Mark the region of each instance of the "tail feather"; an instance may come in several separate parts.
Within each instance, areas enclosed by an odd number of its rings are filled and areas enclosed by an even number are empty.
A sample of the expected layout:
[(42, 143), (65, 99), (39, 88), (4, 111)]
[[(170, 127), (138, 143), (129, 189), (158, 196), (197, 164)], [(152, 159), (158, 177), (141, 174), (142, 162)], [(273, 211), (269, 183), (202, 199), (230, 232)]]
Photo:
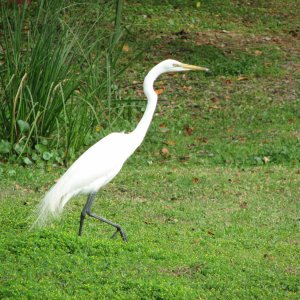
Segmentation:
[(36, 211), (36, 219), (32, 226), (33, 227), (41, 227), (45, 225), (49, 219), (54, 219), (58, 217), (62, 212), (64, 205), (77, 193), (75, 192), (71, 193), (67, 191), (66, 186), (60, 179), (50, 190), (44, 197)]

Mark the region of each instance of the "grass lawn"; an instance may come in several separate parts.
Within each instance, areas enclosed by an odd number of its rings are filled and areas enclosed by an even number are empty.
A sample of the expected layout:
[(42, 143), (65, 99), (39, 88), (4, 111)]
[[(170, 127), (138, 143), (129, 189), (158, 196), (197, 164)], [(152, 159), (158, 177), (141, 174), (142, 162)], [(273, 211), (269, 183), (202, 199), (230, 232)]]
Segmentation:
[(113, 240), (109, 238), (113, 232), (111, 228), (92, 219), (87, 219), (83, 237), (77, 237), (80, 211), (85, 200), (82, 196), (71, 201), (62, 219), (47, 228), (33, 232), (28, 231), (29, 217), (40, 196), (39, 187), (55, 177), (56, 171), (45, 174), (43, 170), (15, 168), (16, 173), (1, 181), (1, 208), (2, 232), (0, 253), (1, 257), (1, 298), (42, 298), (61, 299), (76, 298), (153, 299), (298, 299), (299, 277), (299, 200), (299, 172), (295, 168), (278, 166), (246, 168), (180, 166), (176, 164), (157, 166), (133, 166), (129, 163), (117, 179), (100, 193), (93, 210), (121, 223), (128, 234), (129, 243), (123, 243), (120, 238)]
[(43, 195), (63, 172), (63, 168), (51, 165), (23, 167), (19, 165), (0, 163), (0, 213), (1, 227), (0, 250), (0, 299), (299, 299), (300, 241), (299, 220), (300, 144), (299, 51), (300, 47), (299, 6), (296, 1), (274, 1), (199, 1), (200, 7), (193, 1), (173, 1), (150, 1), (143, 5), (138, 1), (125, 1), (124, 22), (132, 24), (123, 61), (130, 60), (137, 50), (146, 49), (139, 61), (135, 61), (119, 83), (120, 98), (129, 105), (115, 108), (123, 117), (112, 126), (111, 130), (131, 130), (141, 117), (145, 104), (141, 89), (141, 82), (149, 67), (163, 59), (171, 57), (187, 63), (203, 65), (212, 69), (209, 75), (195, 73), (166, 75), (158, 80), (155, 87), (164, 91), (160, 96), (156, 114), (144, 143), (126, 164), (118, 177), (98, 194), (93, 208), (96, 213), (120, 224), (127, 234), (129, 242), (124, 244), (120, 237), (111, 240), (112, 228), (87, 217), (82, 238), (77, 236), (80, 212), (86, 197), (76, 197), (69, 202), (61, 219), (42, 229), (28, 230), (33, 221), (33, 212)]

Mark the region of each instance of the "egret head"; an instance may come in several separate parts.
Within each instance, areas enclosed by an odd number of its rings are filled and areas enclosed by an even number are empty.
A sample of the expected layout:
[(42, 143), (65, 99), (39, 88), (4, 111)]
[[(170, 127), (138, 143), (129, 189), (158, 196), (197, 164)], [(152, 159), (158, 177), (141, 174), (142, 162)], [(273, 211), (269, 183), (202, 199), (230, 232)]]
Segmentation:
[(204, 67), (196, 66), (182, 63), (178, 61), (170, 59), (167, 59), (159, 64), (160, 67), (163, 73), (168, 72), (178, 72), (195, 70), (202, 71), (209, 71), (209, 69)]

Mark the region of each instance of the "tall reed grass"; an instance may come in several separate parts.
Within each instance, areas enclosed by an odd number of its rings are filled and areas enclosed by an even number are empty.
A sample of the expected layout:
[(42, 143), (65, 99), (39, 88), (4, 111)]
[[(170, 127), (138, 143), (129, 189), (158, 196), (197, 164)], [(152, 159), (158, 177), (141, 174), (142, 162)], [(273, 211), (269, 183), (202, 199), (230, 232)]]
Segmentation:
[[(101, 123), (103, 119), (110, 123), (110, 111), (102, 107), (109, 107), (113, 98), (112, 91), (113, 82), (119, 74), (116, 70), (121, 53), (120, 45), (123, 33), (121, 24), (122, 8), (122, 0), (110, 1), (100, 4), (71, 4), (66, 1), (53, 0), (49, 1), (42, 0), (38, 4), (24, 5), (3, 5), (1, 9), (1, 23), (0, 50), (2, 57), (0, 68), (0, 155), (5, 155), (13, 159), (22, 158), (23, 162), (29, 163), (40, 158), (47, 160), (54, 158), (60, 162), (69, 160), (85, 144), (85, 138), (96, 124)], [(91, 19), (91, 10), (93, 18), (88, 22), (75, 21), (70, 16), (81, 13), (80, 17), (84, 19), (83, 11), (87, 11), (87, 16)]]

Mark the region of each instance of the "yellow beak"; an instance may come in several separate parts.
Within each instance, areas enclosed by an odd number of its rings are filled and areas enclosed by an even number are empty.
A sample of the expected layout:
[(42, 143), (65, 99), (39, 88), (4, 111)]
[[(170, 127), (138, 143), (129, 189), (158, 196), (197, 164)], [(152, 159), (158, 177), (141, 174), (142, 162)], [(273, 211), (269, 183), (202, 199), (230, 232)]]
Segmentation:
[(207, 73), (209, 70), (209, 69), (204, 67), (191, 65), (187, 64), (180, 64), (180, 67), (190, 70), (206, 71)]

